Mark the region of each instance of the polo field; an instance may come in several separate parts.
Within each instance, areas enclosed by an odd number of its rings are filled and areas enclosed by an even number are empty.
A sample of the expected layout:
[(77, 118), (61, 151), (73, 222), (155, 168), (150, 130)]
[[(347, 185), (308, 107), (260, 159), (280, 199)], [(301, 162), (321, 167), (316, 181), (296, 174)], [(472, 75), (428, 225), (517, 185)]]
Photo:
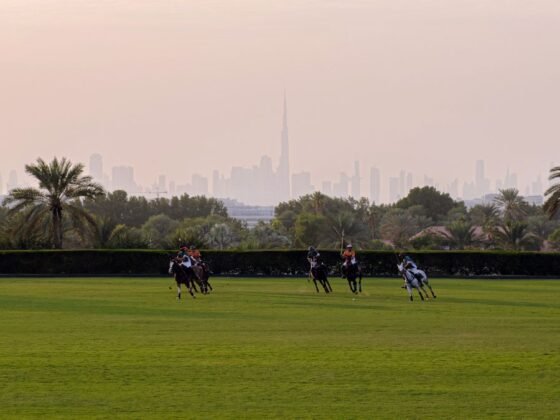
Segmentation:
[(0, 406), (1, 418), (347, 418), (558, 418), (560, 410), (560, 281), (551, 280), (477, 280), (431, 279), (438, 299), (409, 301), (401, 279), (363, 278), (363, 294), (352, 295), (345, 279), (330, 278), (333, 294), (316, 293), (314, 285), (304, 278), (212, 278), (213, 291), (208, 295), (197, 294), (195, 299), (186, 294), (178, 301), (173, 278), (0, 278)]

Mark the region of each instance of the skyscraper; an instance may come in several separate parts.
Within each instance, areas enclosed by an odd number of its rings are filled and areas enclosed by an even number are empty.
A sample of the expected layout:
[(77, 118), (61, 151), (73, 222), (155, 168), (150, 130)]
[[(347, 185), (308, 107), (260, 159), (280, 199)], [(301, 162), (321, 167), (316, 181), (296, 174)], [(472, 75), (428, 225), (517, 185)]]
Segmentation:
[(403, 197), (401, 197), (399, 189), (400, 179), (399, 177), (390, 177), (389, 180), (389, 201), (390, 203), (394, 203)]
[(7, 188), (7, 193), (8, 193), (13, 189), (18, 187), (19, 186), (17, 173), (15, 170), (11, 170), (8, 177)]
[(90, 156), (89, 175), (97, 182), (103, 181), (103, 160), (101, 154), (94, 154)]
[(290, 199), (290, 176), (289, 153), (289, 144), (287, 118), (287, 104), (286, 95), (284, 95), (283, 121), (281, 135), (281, 152), (278, 170), (276, 175), (277, 175), (278, 193), (277, 197), (278, 201), (286, 201)]
[(361, 195), (360, 174), (359, 161), (355, 161), (354, 164), (354, 174), (351, 179), (351, 196), (356, 199), (361, 199)]
[(133, 193), (137, 192), (137, 187), (134, 180), (134, 169), (129, 166), (118, 166), (112, 168), (112, 186), (113, 190), (123, 190), (129, 193)]
[(313, 193), (314, 188), (311, 182), (311, 174), (308, 172), (303, 172), (292, 175), (292, 193), (294, 198), (298, 198), (305, 195)]
[(482, 197), (488, 193), (490, 189), (490, 181), (485, 176), (485, 164), (483, 160), (479, 160), (476, 162), (475, 183), (476, 189), (476, 193), (478, 197)]
[(372, 167), (370, 170), (370, 199), (374, 204), (379, 204), (380, 200), (380, 172), (378, 168)]

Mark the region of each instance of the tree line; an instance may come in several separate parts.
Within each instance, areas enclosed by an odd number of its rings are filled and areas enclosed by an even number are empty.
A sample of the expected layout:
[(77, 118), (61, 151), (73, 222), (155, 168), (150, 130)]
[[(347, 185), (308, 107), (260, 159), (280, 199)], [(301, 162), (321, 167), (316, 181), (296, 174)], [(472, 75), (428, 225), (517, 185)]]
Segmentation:
[[(529, 205), (515, 189), (502, 189), (493, 202), (467, 209), (464, 204), (431, 187), (413, 188), (408, 195), (392, 205), (375, 205), (366, 199), (334, 198), (318, 192), (278, 204), (275, 209), (275, 218), (269, 223), (262, 222), (250, 229), (246, 224), (229, 216), (222, 202), (214, 198), (182, 196), (149, 200), (143, 197), (128, 196), (124, 191), (107, 192), (89, 177), (83, 175), (83, 165), (56, 159), (48, 163), (39, 158), (35, 164), (26, 165), (26, 171), (38, 180), (39, 188), (21, 188), (12, 190), (0, 208), (0, 249), (70, 248), (173, 249), (182, 244), (193, 244), (201, 248), (224, 249), (279, 249), (304, 248), (311, 245), (326, 249), (339, 249), (349, 242), (362, 249), (459, 249), (560, 250), (560, 184), (553, 185), (547, 192), (548, 199), (544, 206)], [(560, 167), (551, 169), (551, 179), (560, 179)]]

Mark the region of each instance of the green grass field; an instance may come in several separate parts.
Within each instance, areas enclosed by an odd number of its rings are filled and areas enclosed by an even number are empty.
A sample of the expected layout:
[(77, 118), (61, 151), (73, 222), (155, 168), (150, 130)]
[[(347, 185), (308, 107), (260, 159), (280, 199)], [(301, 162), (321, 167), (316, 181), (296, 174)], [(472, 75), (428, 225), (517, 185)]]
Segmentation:
[(0, 418), (8, 418), (264, 418), (560, 418), (560, 281), (532, 281), (432, 280), (439, 298), (428, 302), (409, 302), (397, 279), (365, 279), (365, 293), (354, 300), (341, 279), (333, 280), (334, 296), (318, 295), (305, 279), (213, 279), (214, 294), (176, 301), (170, 279), (112, 279), (0, 279)]

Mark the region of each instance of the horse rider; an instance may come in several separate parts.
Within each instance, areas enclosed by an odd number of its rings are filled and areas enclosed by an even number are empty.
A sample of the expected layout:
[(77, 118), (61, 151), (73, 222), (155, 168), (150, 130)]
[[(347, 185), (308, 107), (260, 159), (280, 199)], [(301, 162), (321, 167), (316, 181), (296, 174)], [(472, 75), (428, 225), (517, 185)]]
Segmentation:
[(356, 254), (351, 244), (348, 244), (342, 254), (343, 263), (342, 266), (342, 276), (344, 279), (347, 275), (348, 269), (352, 266), (357, 266)]
[[(407, 255), (400, 254), (401, 259), (402, 261), (402, 265), (404, 269), (409, 271), (419, 280), (421, 280), (422, 276), (422, 275), (418, 273), (418, 267), (417, 265), (411, 257)], [(405, 283), (402, 287), (402, 288), (406, 288), (406, 281), (405, 279)]]
[(202, 263), (202, 259), (201, 254), (197, 247), (195, 245), (191, 245), (189, 249), (189, 255), (191, 259), (192, 259), (194, 264), (199, 265), (203, 264)]
[(209, 268), (208, 266), (202, 259), (201, 253), (198, 248), (194, 245), (191, 245), (189, 250), (191, 261), (192, 259), (193, 265), (197, 265), (201, 267), (206, 276), (209, 272)]
[(414, 261), (410, 256), (401, 254), (401, 258), (404, 269), (415, 270), (418, 268), (416, 263)]
[(307, 259), (310, 264), (310, 270), (312, 273), (314, 269), (318, 266), (320, 253), (312, 246), (309, 246), (307, 255)]
[(187, 269), (191, 269), (192, 267), (192, 261), (190, 256), (189, 255), (189, 250), (187, 246), (182, 244), (177, 255), (177, 258), (180, 264)]

